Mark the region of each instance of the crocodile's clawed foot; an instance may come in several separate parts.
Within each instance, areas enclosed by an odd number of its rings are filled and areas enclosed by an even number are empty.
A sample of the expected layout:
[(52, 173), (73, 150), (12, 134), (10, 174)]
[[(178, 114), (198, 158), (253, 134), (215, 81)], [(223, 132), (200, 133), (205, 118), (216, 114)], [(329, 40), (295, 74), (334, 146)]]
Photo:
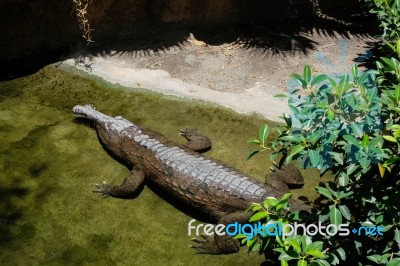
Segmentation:
[(215, 241), (214, 236), (207, 236), (202, 234), (199, 238), (195, 238), (191, 239), (195, 244), (189, 246), (192, 248), (196, 249), (196, 253), (194, 254), (220, 254), (225, 253), (220, 249), (219, 249)]
[(188, 142), (185, 144), (183, 144), (185, 147), (193, 151), (198, 152), (203, 152), (207, 151), (211, 148), (212, 144), (210, 139), (207, 137), (201, 134), (200, 133), (197, 129), (187, 127), (184, 129), (180, 129), (180, 135), (184, 137)]
[(110, 196), (110, 193), (112, 189), (112, 187), (104, 182), (100, 184), (95, 184), (96, 188), (93, 191), (93, 192), (100, 193), (103, 198)]
[(190, 140), (192, 136), (196, 136), (200, 134), (199, 133), (198, 129), (190, 128), (187, 126), (183, 129), (178, 130), (180, 131), (180, 135), (184, 137), (189, 140)]

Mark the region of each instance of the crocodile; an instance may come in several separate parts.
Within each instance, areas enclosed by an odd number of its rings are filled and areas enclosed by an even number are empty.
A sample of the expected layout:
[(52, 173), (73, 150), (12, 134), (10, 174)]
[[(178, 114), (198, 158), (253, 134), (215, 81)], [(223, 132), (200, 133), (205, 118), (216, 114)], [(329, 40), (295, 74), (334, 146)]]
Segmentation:
[[(254, 201), (260, 203), (267, 197), (281, 198), (285, 193), (266, 184), (218, 161), (193, 150), (206, 150), (211, 144), (208, 138), (188, 129), (181, 130), (181, 135), (188, 140), (188, 144), (182, 145), (173, 142), (159, 133), (133, 123), (119, 116), (114, 118), (98, 111), (91, 105), (77, 105), (73, 108), (73, 112), (76, 116), (85, 118), (94, 122), (98, 137), (106, 150), (124, 163), (132, 170), (120, 185), (96, 184), (95, 192), (99, 192), (103, 196), (125, 197), (138, 191), (143, 184), (148, 182), (166, 192), (174, 198), (190, 207), (191, 209), (225, 225), (236, 222), (247, 223), (252, 213), (244, 212)], [(218, 254), (225, 254), (238, 252), (240, 245), (239, 241), (227, 235), (221, 236), (215, 235), (208, 237), (201, 237), (193, 240), (197, 253)], [(293, 210), (301, 210), (310, 211), (310, 207), (302, 202), (291, 199), (290, 203)], [(194, 144), (202, 141), (203, 146)]]

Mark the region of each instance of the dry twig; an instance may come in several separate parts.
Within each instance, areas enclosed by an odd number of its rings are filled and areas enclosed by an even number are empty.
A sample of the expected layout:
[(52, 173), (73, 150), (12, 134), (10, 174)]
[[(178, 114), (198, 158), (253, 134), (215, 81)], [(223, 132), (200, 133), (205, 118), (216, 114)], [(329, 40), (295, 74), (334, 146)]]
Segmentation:
[(91, 0), (73, 0), (73, 2), (75, 6), (77, 20), (79, 24), (79, 26), (83, 33), (83, 38), (86, 40), (87, 44), (93, 42), (91, 33), (93, 30), (90, 26), (89, 21), (87, 17), (88, 12), (87, 11), (88, 7), (91, 2)]

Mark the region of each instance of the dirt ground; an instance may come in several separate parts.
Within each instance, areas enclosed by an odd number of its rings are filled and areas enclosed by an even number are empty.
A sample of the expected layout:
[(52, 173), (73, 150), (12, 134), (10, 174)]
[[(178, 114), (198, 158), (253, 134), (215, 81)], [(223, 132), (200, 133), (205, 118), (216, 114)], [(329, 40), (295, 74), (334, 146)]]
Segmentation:
[(302, 73), (305, 64), (310, 65), (315, 73), (342, 74), (350, 71), (351, 66), (372, 55), (370, 49), (377, 40), (367, 33), (356, 33), (344, 30), (338, 31), (313, 28), (294, 32), (255, 27), (245, 33), (241, 29), (233, 28), (225, 30), (211, 30), (203, 32), (183, 31), (170, 31), (145, 40), (128, 40), (109, 43), (88, 52), (79, 52), (62, 62), (62, 66), (72, 66), (110, 82), (129, 87), (149, 89), (166, 94), (194, 98), (217, 103), (245, 113), (256, 112), (272, 120), (279, 120), (279, 116), (284, 112), (289, 113), (286, 101), (272, 96), (284, 92), (294, 83), (289, 80), (292, 73)]

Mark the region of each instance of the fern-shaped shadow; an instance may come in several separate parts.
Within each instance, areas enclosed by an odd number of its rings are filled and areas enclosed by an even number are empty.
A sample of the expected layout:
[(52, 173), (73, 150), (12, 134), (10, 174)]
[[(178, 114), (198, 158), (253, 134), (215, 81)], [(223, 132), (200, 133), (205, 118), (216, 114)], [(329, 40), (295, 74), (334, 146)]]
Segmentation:
[(189, 29), (182, 29), (178, 30), (170, 29), (161, 31), (157, 30), (147, 37), (112, 41), (106, 44), (95, 44), (99, 46), (87, 49), (86, 53), (91, 55), (95, 54), (105, 56), (113, 56), (118, 55), (127, 58), (134, 58), (156, 56), (165, 53), (170, 50), (178, 50), (197, 41), (196, 45), (211, 45), (216, 46), (224, 44), (230, 44), (238, 49), (244, 49), (267, 57), (274, 56), (289, 56), (297, 54), (303, 55), (307, 55), (316, 48), (317, 42), (314, 40), (315, 36), (337, 38), (348, 38), (355, 37), (371, 38), (375, 33), (373, 25), (375, 23), (373, 18), (369, 17), (358, 16), (349, 18), (347, 20), (337, 21), (317, 17), (310, 21), (300, 20), (289, 20), (279, 23), (257, 24), (246, 24), (230, 26), (223, 28)]

